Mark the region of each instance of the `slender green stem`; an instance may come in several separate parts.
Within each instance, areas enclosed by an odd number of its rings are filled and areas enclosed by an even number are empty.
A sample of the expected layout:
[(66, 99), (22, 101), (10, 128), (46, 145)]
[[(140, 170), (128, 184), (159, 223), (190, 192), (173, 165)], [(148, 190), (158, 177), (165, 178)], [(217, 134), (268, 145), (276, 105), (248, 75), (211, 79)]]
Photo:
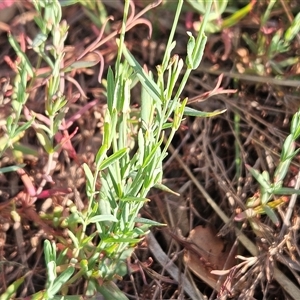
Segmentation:
[(129, 8), (130, 4), (130, 0), (125, 0), (125, 3), (123, 13), (122, 28), (121, 26), (120, 38), (118, 46), (118, 52), (116, 62), (116, 78), (119, 78), (119, 76), (121, 72), (121, 62), (122, 50), (124, 46), (124, 42), (126, 29), (126, 25), (128, 17)]
[[(174, 37), (176, 30), (178, 22), (181, 12), (183, 4), (183, 0), (178, 0), (177, 8), (176, 11), (175, 16), (173, 21), (171, 30), (166, 47), (166, 49), (171, 49), (171, 44), (173, 43)], [(163, 68), (163, 71), (165, 71), (169, 62), (170, 58), (170, 52), (168, 51), (166, 51), (164, 55), (162, 64)]]

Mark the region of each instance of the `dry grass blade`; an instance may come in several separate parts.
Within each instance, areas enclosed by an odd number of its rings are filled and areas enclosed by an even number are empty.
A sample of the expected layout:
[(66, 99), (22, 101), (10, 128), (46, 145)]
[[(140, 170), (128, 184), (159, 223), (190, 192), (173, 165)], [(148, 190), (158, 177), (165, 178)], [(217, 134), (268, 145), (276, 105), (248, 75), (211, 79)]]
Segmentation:
[(254, 76), (256, 75), (241, 74), (237, 72), (224, 70), (225, 69), (215, 69), (214, 66), (210, 65), (204, 65), (206, 64), (199, 66), (198, 71), (208, 73), (214, 75), (219, 75), (223, 74), (225, 78), (226, 77), (240, 79), (238, 80), (249, 82), (270, 84), (276, 86), (276, 85), (281, 86), (299, 88), (300, 84), (298, 81), (294, 80), (287, 80), (277, 79), (272, 77)]

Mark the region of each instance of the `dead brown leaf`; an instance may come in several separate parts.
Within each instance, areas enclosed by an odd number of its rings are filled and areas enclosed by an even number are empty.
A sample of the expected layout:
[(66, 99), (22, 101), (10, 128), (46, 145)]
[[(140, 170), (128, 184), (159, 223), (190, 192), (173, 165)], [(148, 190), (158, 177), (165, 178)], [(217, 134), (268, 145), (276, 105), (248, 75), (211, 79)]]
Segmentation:
[(222, 270), (224, 266), (228, 269), (235, 265), (235, 258), (234, 260), (235, 253), (230, 254), (231, 246), (224, 242), (221, 238), (217, 237), (216, 231), (210, 226), (198, 226), (192, 230), (188, 238), (188, 242), (191, 243), (191, 248), (185, 250), (184, 259), (186, 264), (192, 272), (211, 287), (219, 291), (222, 284), (225, 279), (219, 281), (219, 277), (210, 273), (213, 270)]

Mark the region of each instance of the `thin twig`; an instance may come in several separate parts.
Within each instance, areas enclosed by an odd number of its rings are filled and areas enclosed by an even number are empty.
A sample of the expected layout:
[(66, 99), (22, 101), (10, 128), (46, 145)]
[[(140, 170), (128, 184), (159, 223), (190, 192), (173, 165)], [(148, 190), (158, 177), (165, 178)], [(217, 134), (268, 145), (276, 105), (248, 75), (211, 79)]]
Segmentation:
[[(283, 221), (283, 225), (280, 232), (279, 239), (283, 238), (284, 235), (287, 229), (290, 225), (290, 219), (292, 215), (294, 207), (296, 203), (297, 197), (298, 196), (297, 194), (293, 194), (291, 197), (286, 213), (285, 217)], [(300, 172), (299, 170), (297, 177), (296, 183), (294, 188), (297, 190), (300, 188)]]
[(192, 284), (183, 273), (181, 273), (179, 269), (177, 267), (169, 258), (162, 249), (152, 233), (150, 232), (147, 237), (148, 241), (149, 249), (150, 249), (152, 253), (162, 266), (168, 266), (166, 269), (169, 274), (178, 282), (182, 282), (182, 286), (185, 292), (194, 300), (204, 300), (206, 299), (202, 293), (194, 286)]
[(226, 77), (232, 78), (236, 78), (239, 80), (244, 81), (248, 81), (258, 83), (256, 82), (282, 86), (295, 87), (299, 89), (300, 85), (299, 81), (295, 80), (278, 79), (276, 78), (263, 76), (259, 76), (244, 74), (236, 73), (238, 72), (227, 71), (220, 69), (213, 69), (213, 65), (207, 65), (203, 64), (196, 70), (198, 71), (215, 75), (219, 75), (223, 74)]

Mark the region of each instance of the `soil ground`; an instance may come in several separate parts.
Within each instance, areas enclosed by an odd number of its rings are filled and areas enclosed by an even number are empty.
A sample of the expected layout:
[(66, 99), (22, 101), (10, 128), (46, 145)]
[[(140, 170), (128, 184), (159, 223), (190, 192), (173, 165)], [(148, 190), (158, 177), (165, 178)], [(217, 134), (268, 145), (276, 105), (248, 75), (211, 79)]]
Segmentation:
[[(299, 246), (299, 203), (294, 206), (291, 226), (281, 238), (280, 233), (287, 207), (285, 203), (275, 211), (281, 223), (276, 227), (265, 214), (254, 219), (261, 228), (260, 233), (255, 232), (248, 222), (235, 222), (234, 217), (245, 208), (246, 199), (256, 194), (259, 186), (246, 169), (247, 164), (261, 171), (266, 170), (272, 174), (279, 163), (283, 142), (289, 133), (291, 118), (299, 109), (300, 90), (299, 33), (293, 41), (288, 52), (277, 55), (271, 63), (263, 54), (260, 58), (253, 52), (242, 37), (247, 34), (256, 43), (261, 30), (260, 23), (261, 13), (266, 10), (267, 1), (257, 1), (251, 13), (231, 28), (209, 35), (204, 58), (199, 68), (193, 72), (183, 94), (191, 99), (214, 89), (222, 73), (222, 89), (236, 89), (236, 93), (216, 95), (203, 102), (193, 102), (190, 106), (203, 111), (226, 109), (225, 113), (213, 118), (186, 118), (176, 136), (164, 165), (164, 184), (179, 193), (180, 197), (153, 190), (149, 196), (152, 201), (142, 209), (141, 215), (167, 224), (166, 228), (153, 228), (151, 235), (138, 246), (130, 262), (132, 273), (117, 283), (129, 299), (193, 299), (187, 291), (185, 278), (210, 299), (294, 299), (284, 287), (283, 281), (274, 278), (275, 267), (299, 288), (300, 283)], [(43, 254), (43, 240), (49, 237), (42, 226), (32, 221), (20, 207), (21, 220), (19, 224), (12, 222), (9, 207), (4, 204), (17, 195), (24, 187), (19, 177), (13, 172), (0, 175), (0, 294), (15, 280), (30, 271), (30, 275), (18, 296), (20, 300), (42, 289), (45, 282), (45, 270)], [(70, 115), (90, 101), (97, 99), (99, 103), (86, 112), (74, 124), (69, 133), (78, 127), (78, 131), (72, 140), (77, 156), (77, 160), (71, 159), (66, 151), (61, 152), (52, 180), (59, 186), (72, 188), (71, 198), (85, 205), (85, 182), (83, 170), (78, 166), (84, 162), (92, 165), (101, 141), (101, 131), (103, 108), (105, 104), (104, 89), (97, 81), (98, 66), (75, 75), (88, 99), (81, 99), (70, 108)], [(145, 16), (153, 26), (152, 37), (148, 39), (148, 28), (142, 24), (131, 29), (126, 36), (126, 44), (140, 62), (153, 70), (161, 61), (172, 21), (173, 11), (171, 6), (154, 8)], [(71, 57), (95, 40), (100, 30), (90, 19), (88, 11), (78, 4), (63, 9), (63, 17), (69, 25), (68, 45), (76, 47), (67, 54)], [(248, 249), (237, 240), (235, 230), (237, 226), (259, 249), (256, 263), (242, 273), (237, 268), (225, 282), (211, 275), (210, 271), (227, 261), (229, 267), (242, 262), (232, 258), (238, 254), (248, 258), (252, 256)], [(287, 29), (290, 23), (290, 16), (295, 16), (300, 5), (299, 1), (290, 1), (288, 10), (279, 2), (264, 30), (270, 30), (264, 36), (266, 49), (275, 31)], [(25, 33), (31, 36), (38, 30), (32, 25), (32, 7), (30, 2), (19, 2), (11, 18), (3, 21), (8, 25), (13, 34)], [(15, 60), (15, 54), (8, 42), (6, 31), (0, 33), (0, 71), (3, 94), (8, 92), (6, 85), (7, 81), (13, 82), (14, 72), (8, 63), (7, 57)], [(176, 35), (177, 44), (174, 52), (184, 58), (186, 54), (187, 30), (193, 31), (193, 27), (199, 19), (199, 15), (190, 8), (182, 14)], [(35, 157), (28, 155), (26, 159), (26, 172), (39, 183), (45, 162), (45, 156)], [(99, 49), (105, 58), (104, 79), (109, 65), (113, 65), (117, 48), (112, 40)], [(116, 2), (106, 6), (108, 14), (112, 14), (115, 20), (107, 28), (106, 35), (117, 27), (122, 17), (122, 9)], [(295, 156), (284, 182), (284, 186), (293, 186), (299, 171), (299, 157)], [(28, 108), (43, 113), (45, 107), (37, 105), (44, 97), (37, 91), (27, 102)], [(277, 74), (271, 66), (293, 57), (299, 57), (293, 66), (282, 67), (283, 74)], [(40, 146), (31, 128), (22, 139), (23, 143), (33, 145), (39, 152)], [(208, 202), (212, 200), (229, 218), (227, 224)], [(2, 103), (0, 109), (0, 122), (9, 115), (8, 104)], [(16, 163), (10, 155), (4, 155), (0, 161), (1, 167)], [(71, 289), (75, 296), (83, 292), (84, 282), (80, 282)], [(36, 203), (36, 212), (43, 210), (48, 204), (41, 200)], [(144, 1), (135, 1), (137, 12), (146, 5)], [(139, 90), (133, 96), (135, 107), (139, 105)], [(270, 257), (270, 246), (278, 247), (278, 253)], [(198, 242), (204, 246), (195, 252), (193, 245)], [(171, 265), (175, 267), (177, 276), (170, 274)], [(243, 7), (247, 1), (238, 1), (237, 7)], [(58, 196), (53, 202), (62, 200)], [(220, 293), (213, 289), (218, 286)], [(162, 259), (165, 253), (167, 262)]]

